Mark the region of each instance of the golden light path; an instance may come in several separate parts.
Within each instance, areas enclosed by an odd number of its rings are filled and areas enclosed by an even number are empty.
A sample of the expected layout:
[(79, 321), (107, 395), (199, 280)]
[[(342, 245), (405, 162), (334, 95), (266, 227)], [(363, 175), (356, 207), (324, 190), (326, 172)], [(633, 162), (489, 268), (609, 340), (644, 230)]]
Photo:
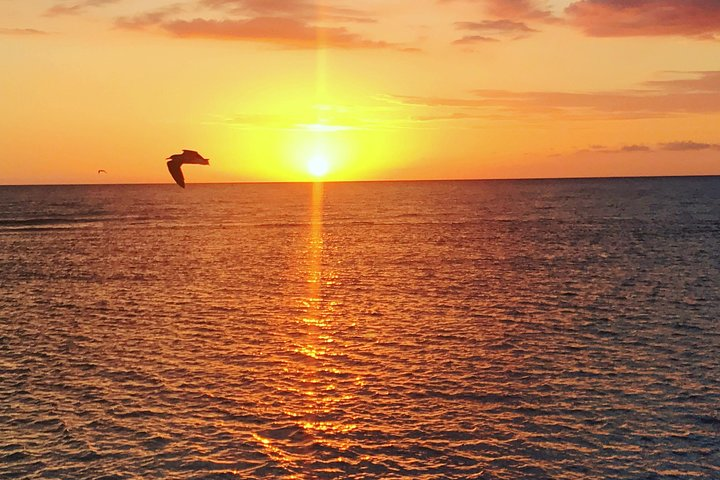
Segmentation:
[(349, 396), (344, 396), (337, 392), (338, 387), (331, 378), (323, 374), (330, 370), (336, 374), (340, 373), (331, 361), (322, 361), (337, 354), (332, 347), (336, 344), (332, 334), (335, 329), (335, 303), (324, 298), (323, 287), (330, 287), (335, 283), (332, 273), (323, 271), (323, 254), (324, 250), (323, 227), (324, 186), (322, 182), (314, 182), (312, 188), (311, 221), (308, 248), (308, 270), (307, 274), (308, 294), (305, 304), (306, 312), (302, 319), (306, 333), (304, 345), (298, 351), (310, 358), (311, 371), (307, 382), (310, 387), (306, 392), (309, 398), (308, 411), (309, 415), (302, 420), (301, 426), (308, 431), (332, 431), (338, 433), (343, 433), (354, 429), (357, 425), (328, 420), (327, 417), (332, 417), (334, 404), (342, 400), (347, 400)]
[[(350, 446), (344, 435), (358, 428), (356, 424), (344, 419), (345, 414), (340, 405), (350, 401), (355, 397), (354, 390), (363, 384), (360, 377), (356, 377), (351, 384), (340, 384), (336, 378), (346, 372), (342, 371), (336, 359), (341, 353), (342, 345), (337, 342), (334, 336), (339, 328), (335, 302), (328, 300), (323, 289), (331, 288), (335, 281), (333, 272), (323, 270), (323, 254), (325, 247), (323, 236), (324, 184), (320, 182), (313, 182), (311, 195), (308, 236), (299, 253), (301, 280), (306, 283), (305, 294), (300, 298), (302, 314), (296, 320), (293, 359), (285, 369), (292, 386), (284, 387), (302, 399), (289, 399), (283, 413), (306, 437), (301, 445), (288, 445), (287, 441), (268, 438), (257, 433), (252, 434), (268, 456), (291, 473), (287, 478), (306, 479), (317, 478), (314, 473), (315, 454), (319, 444), (342, 453)], [(341, 453), (334, 461), (344, 461)]]

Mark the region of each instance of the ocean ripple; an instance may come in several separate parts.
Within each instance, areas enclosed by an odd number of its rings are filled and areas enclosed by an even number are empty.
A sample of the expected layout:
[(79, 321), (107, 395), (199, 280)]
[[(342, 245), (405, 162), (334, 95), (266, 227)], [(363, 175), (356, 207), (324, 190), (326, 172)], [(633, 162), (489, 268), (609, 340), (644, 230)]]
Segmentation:
[(0, 216), (0, 478), (126, 479), (369, 478), (465, 479), (720, 479), (720, 285), (720, 249), (720, 182), (717, 178), (558, 181), (362, 183), (312, 185), (196, 185), (184, 192), (162, 186), (0, 187), (0, 201), (13, 207)]

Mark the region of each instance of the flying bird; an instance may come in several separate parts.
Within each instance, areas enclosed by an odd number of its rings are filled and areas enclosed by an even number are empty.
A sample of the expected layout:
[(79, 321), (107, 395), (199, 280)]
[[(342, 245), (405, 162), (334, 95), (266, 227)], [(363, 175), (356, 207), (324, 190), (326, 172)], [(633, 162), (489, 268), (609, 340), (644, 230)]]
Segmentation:
[(107, 174), (107, 171), (103, 169), (100, 169), (96, 172), (99, 174), (103, 173)]
[(183, 150), (183, 153), (179, 154), (174, 154), (167, 158), (168, 162), (167, 163), (168, 169), (173, 178), (180, 187), (185, 188), (185, 182), (183, 173), (180, 167), (184, 164), (192, 164), (209, 165), (209, 160), (201, 156), (197, 151), (189, 150)]

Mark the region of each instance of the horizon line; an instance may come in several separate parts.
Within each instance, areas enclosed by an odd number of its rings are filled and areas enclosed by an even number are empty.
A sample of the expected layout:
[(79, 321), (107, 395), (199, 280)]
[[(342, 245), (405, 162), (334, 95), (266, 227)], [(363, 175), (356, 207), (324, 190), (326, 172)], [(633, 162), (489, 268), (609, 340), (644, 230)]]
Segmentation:
[[(457, 178), (435, 179), (387, 179), (365, 180), (312, 180), (292, 181), (272, 180), (217, 182), (193, 182), (192, 185), (212, 185), (259, 184), (305, 184), (324, 183), (328, 184), (335, 183), (396, 183), (443, 182), (472, 182), (495, 181), (536, 181), (559, 180), (611, 180), (634, 179), (711, 178), (720, 177), (720, 173), (716, 174), (661, 175), (600, 176), (539, 177), (503, 177), (481, 178)], [(170, 185), (175, 184), (167, 182), (131, 182), (129, 183), (8, 183), (0, 183), (0, 187), (45, 186), (93, 186)]]

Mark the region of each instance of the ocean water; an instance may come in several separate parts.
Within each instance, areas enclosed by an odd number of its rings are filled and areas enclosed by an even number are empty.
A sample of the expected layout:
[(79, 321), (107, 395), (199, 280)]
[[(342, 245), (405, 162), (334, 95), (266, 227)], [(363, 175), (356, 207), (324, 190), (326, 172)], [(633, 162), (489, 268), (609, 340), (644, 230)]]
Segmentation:
[(117, 479), (375, 479), (720, 479), (720, 178), (304, 184), (191, 185), (184, 191), (173, 185), (0, 187), (0, 478)]

